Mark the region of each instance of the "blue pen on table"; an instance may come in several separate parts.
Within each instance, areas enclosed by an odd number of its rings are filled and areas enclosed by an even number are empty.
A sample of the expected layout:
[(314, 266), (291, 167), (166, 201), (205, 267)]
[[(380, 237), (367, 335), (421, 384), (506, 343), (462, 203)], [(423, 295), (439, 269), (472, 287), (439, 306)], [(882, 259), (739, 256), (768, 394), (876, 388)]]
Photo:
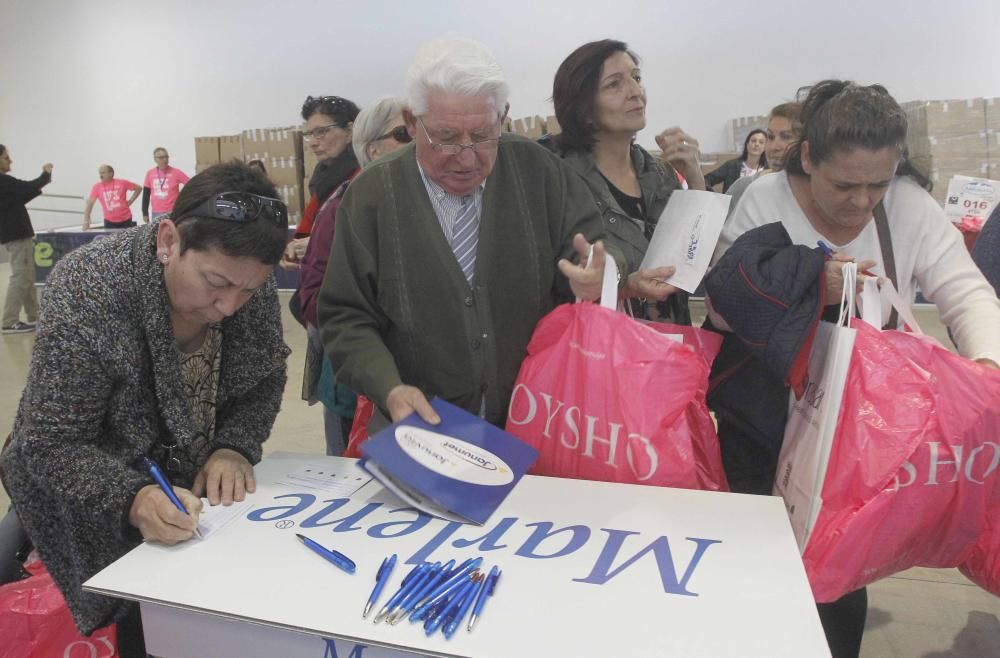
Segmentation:
[(443, 632), (447, 639), (450, 639), (460, 626), (468, 611), (472, 605), (476, 597), (476, 592), (482, 588), (482, 584), (486, 579), (486, 575), (480, 572), (474, 579), (474, 585), (469, 588), (455, 615), (447, 619), (444, 625)]
[(328, 549), (317, 542), (303, 535), (296, 533), (296, 537), (304, 544), (314, 552), (344, 571), (352, 574), (356, 572), (356, 563), (345, 555), (333, 549)]
[(376, 583), (364, 609), (363, 618), (366, 618), (384, 587), (390, 576), (397, 559), (397, 554), (393, 554), (389, 557), (384, 559), (376, 574)]
[(430, 563), (421, 563), (413, 568), (409, 574), (404, 579), (396, 593), (394, 594), (376, 616), (373, 623), (378, 624), (392, 612), (394, 611), (400, 602), (412, 589), (416, 584), (422, 582), (423, 576), (432, 566)]
[(448, 574), (448, 578), (450, 578), (464, 569), (470, 564), (474, 562), (477, 558), (468, 558), (456, 567)]
[[(174, 491), (172, 485), (154, 461), (148, 457), (144, 457), (143, 462), (146, 468), (156, 483), (176, 508), (186, 515), (190, 515)], [(202, 536), (196, 526), (194, 533), (200, 540)]]
[(454, 560), (450, 560), (442, 566), (440, 563), (435, 563), (435, 567), (431, 568), (429, 576), (425, 578), (420, 587), (413, 590), (411, 594), (403, 599), (400, 603), (398, 608), (390, 619), (390, 623), (394, 625), (398, 623), (401, 619), (411, 612), (416, 605), (423, 601), (427, 593), (446, 579), (454, 565)]
[(479, 569), (474, 569), (470, 572), (458, 575), (457, 579), (452, 579), (437, 588), (438, 594), (426, 597), (413, 611), (410, 616), (410, 622), (418, 622), (422, 620), (428, 620), (442, 610), (466, 584), (469, 578), (475, 577), (479, 573)]
[(493, 595), (497, 582), (502, 573), (497, 566), (494, 566), (480, 588), (478, 595), (467, 629), (468, 633), (472, 631), (481, 614), (487, 598)]
[(431, 606), (425, 614), (423, 621), (423, 627), (426, 632), (434, 618), (444, 611), (444, 610), (458, 594), (463, 589), (462, 584), (454, 588), (441, 597), (438, 601)]
[(478, 557), (456, 571), (449, 577), (448, 580), (434, 588), (426, 597), (424, 601), (413, 612), (410, 617), (411, 621), (418, 621), (424, 617), (429, 609), (433, 604), (437, 603), (441, 596), (463, 581), (464, 578), (481, 564), (483, 560), (483, 557)]
[(420, 594), (425, 591), (430, 584), (436, 581), (438, 574), (443, 570), (443, 565), (439, 562), (435, 562), (420, 576), (419, 581), (415, 579), (407, 588), (406, 594), (398, 601), (395, 609), (391, 609), (386, 619), (388, 623), (395, 624), (405, 613), (400, 612), (408, 605), (412, 606), (415, 602)]
[(438, 615), (434, 616), (425, 627), (425, 634), (430, 637), (445, 621), (451, 615), (456, 613), (461, 606), (467, 596), (478, 584), (477, 578), (481, 573), (468, 577), (468, 581), (464, 583), (451, 600)]

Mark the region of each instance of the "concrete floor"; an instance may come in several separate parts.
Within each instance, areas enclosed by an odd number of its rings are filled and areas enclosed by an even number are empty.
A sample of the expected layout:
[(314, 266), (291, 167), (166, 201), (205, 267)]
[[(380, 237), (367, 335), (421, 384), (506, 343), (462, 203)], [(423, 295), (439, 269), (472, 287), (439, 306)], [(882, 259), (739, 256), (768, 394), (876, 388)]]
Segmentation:
[[(870, 606), (862, 650), (863, 658), (977, 658), (1000, 657), (1000, 600), (974, 585), (953, 569), (945, 570), (914, 568), (869, 586)], [(272, 438), (265, 444), (264, 453), (280, 450), (322, 454), (324, 450), (322, 414), (318, 407), (311, 408), (299, 398), (306, 333), (287, 313), (287, 294), (282, 294), (286, 339), (292, 351), (289, 363), (289, 377), (282, 408), (278, 416)], [(0, 437), (4, 437), (11, 428), (30, 360), (34, 334), (0, 335)], [(943, 328), (932, 310), (918, 312), (918, 319), (926, 331), (946, 340)], [(4, 265), (0, 269), (0, 298), (6, 293), (8, 269)], [(9, 500), (0, 487), (0, 510), (6, 510)], [(696, 316), (703, 310), (698, 302), (691, 305)]]

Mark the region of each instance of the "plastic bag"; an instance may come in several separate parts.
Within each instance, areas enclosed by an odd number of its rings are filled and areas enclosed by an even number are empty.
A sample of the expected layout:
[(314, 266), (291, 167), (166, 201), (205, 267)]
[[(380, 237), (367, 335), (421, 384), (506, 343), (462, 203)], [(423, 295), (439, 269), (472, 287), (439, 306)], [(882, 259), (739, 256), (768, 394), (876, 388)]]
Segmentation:
[[(803, 561), (817, 601), (828, 602), (878, 579), (914, 566), (945, 568), (967, 564), (969, 577), (994, 593), (998, 588), (996, 524), (1000, 511), (1000, 373), (954, 354), (925, 337), (898, 331), (882, 331), (859, 319), (850, 323), (856, 334), (834, 438), (822, 487), (822, 504), (803, 554)], [(913, 318), (903, 317), (918, 332)]]
[(360, 448), (361, 444), (368, 439), (368, 434), (367, 427), (374, 410), (374, 403), (364, 395), (358, 395), (357, 399), (357, 403), (351, 429), (349, 434), (347, 447), (344, 453), (343, 457), (361, 458)]
[(115, 625), (96, 630), (90, 637), (81, 635), (76, 628), (62, 594), (41, 562), (37, 560), (24, 565), (32, 576), (0, 586), (0, 658), (111, 658), (118, 655)]
[(700, 329), (655, 323), (645, 324), (613, 310), (589, 303), (563, 304), (540, 321), (530, 341), (510, 401), (506, 430), (538, 449), (541, 455), (530, 472), (542, 475), (709, 490), (728, 490), (716, 431), (705, 402), (710, 367), (721, 346), (721, 336)]

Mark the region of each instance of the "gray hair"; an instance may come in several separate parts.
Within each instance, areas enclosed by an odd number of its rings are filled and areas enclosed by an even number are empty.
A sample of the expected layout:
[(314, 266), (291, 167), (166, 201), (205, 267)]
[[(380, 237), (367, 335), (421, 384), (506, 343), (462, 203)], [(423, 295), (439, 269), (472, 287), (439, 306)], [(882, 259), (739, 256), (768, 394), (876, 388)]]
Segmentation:
[(488, 95), (493, 98), (498, 115), (503, 112), (509, 96), (509, 88), (502, 70), (491, 53), (477, 42), (463, 37), (448, 36), (432, 40), (419, 49), (407, 74), (407, 88), (410, 109), (417, 116), (425, 114), (428, 108), (428, 95), (435, 90), (470, 96)]
[(352, 136), (352, 145), (358, 161), (362, 167), (366, 167), (371, 161), (366, 148), (378, 137), (389, 131), (393, 126), (389, 125), (390, 120), (399, 114), (406, 105), (405, 99), (386, 96), (361, 111), (354, 120)]

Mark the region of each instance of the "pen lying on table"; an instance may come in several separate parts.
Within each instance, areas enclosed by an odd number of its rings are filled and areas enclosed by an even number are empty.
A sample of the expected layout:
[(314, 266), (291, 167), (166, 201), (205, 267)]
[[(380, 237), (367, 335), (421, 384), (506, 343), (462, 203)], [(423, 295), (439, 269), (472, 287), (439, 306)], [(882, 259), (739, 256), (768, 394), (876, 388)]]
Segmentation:
[[(482, 615), (487, 598), (494, 594), (497, 581), (503, 572), (494, 564), (488, 575), (480, 570), (483, 557), (469, 558), (455, 567), (455, 561), (416, 564), (404, 577), (398, 589), (388, 600), (375, 617), (375, 625), (384, 620), (394, 625), (408, 615), (411, 622), (423, 622), (425, 633), (429, 636), (440, 628), (446, 637), (451, 638), (471, 611), (471, 617), (467, 625), (467, 631), (471, 632)], [(367, 618), (388, 581), (397, 558), (395, 554), (383, 560), (375, 576), (376, 583), (363, 610), (362, 618)]]
[(356, 569), (356, 563), (345, 555), (335, 550), (326, 548), (317, 542), (301, 534), (296, 534), (297, 538), (310, 549), (339, 568), (349, 573), (353, 574)]

